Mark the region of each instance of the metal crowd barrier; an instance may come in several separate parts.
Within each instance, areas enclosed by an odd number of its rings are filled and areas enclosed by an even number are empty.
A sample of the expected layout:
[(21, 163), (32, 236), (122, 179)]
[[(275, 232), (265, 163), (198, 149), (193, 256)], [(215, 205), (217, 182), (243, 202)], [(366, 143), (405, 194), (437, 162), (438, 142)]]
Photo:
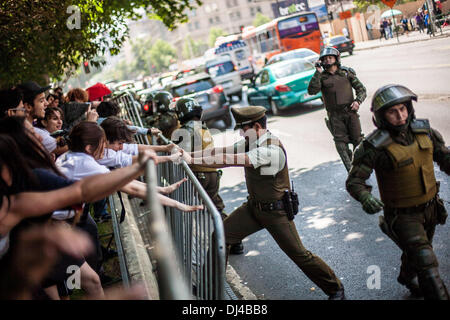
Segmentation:
[[(151, 164), (147, 169), (146, 180), (148, 187), (148, 197), (147, 202), (150, 206), (149, 210), (145, 211), (145, 207), (135, 205), (136, 214), (138, 218), (141, 236), (147, 246), (154, 248), (160, 294), (161, 298), (170, 299), (174, 297), (174, 291), (183, 292), (182, 283), (192, 288), (191, 293), (194, 299), (203, 300), (225, 300), (225, 240), (221, 216), (214, 204), (186, 162), (182, 161), (179, 165), (171, 162), (160, 164), (156, 167), (156, 175), (152, 174)], [(161, 207), (156, 199), (156, 190), (152, 188), (152, 182), (161, 186), (167, 186), (184, 178), (189, 179), (169, 196), (182, 203), (190, 205), (204, 204), (204, 209), (193, 212), (182, 212), (174, 208), (165, 207), (165, 224), (160, 218), (160, 211)], [(122, 118), (132, 121), (136, 125), (142, 126), (142, 120), (139, 113), (139, 105), (128, 92), (115, 98), (122, 110)], [(148, 137), (136, 136), (138, 143), (149, 144)], [(160, 134), (160, 139), (166, 144), (171, 142)], [(177, 276), (177, 271), (182, 275), (182, 281)]]

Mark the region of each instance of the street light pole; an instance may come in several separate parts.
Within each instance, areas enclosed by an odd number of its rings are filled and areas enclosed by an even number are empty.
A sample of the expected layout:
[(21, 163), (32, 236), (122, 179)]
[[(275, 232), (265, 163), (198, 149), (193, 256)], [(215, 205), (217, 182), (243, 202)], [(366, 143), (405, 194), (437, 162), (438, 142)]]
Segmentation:
[(430, 6), (430, 0), (426, 0), (428, 10), (429, 18), (429, 22), (431, 25), (431, 29), (432, 35), (434, 38), (435, 34), (435, 27), (434, 10), (434, 6), (431, 4)]
[[(350, 31), (348, 25), (347, 18), (343, 20), (345, 20), (345, 22), (346, 28), (350, 36)], [(341, 8), (341, 12), (344, 12), (342, 1), (343, 0), (339, 0)]]

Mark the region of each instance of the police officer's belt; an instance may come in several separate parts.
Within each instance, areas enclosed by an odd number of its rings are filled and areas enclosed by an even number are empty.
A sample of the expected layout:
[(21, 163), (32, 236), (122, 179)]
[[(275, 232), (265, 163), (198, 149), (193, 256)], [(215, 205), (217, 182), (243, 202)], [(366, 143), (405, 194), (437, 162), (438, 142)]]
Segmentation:
[(436, 199), (436, 197), (435, 197), (430, 200), (426, 202), (419, 205), (414, 206), (405, 208), (394, 208), (396, 209), (401, 213), (406, 214), (410, 214), (414, 213), (421, 212), (434, 203)]
[(255, 207), (262, 211), (267, 211), (284, 210), (284, 205), (282, 200), (280, 200), (270, 203), (262, 203), (257, 201), (253, 201)]
[(347, 105), (342, 105), (331, 107), (326, 109), (328, 113), (338, 113), (354, 111), (351, 108), (351, 104), (345, 104)]

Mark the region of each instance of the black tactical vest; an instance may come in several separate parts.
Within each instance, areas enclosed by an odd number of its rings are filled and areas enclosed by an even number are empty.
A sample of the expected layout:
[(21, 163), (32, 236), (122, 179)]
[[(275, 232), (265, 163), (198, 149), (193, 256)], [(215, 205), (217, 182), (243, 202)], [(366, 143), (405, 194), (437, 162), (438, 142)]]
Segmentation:
[(344, 107), (349, 106), (354, 100), (353, 92), (352, 87), (350, 81), (346, 75), (342, 71), (338, 70), (335, 74), (331, 74), (327, 73), (322, 79), (322, 94), (327, 111), (342, 111)]

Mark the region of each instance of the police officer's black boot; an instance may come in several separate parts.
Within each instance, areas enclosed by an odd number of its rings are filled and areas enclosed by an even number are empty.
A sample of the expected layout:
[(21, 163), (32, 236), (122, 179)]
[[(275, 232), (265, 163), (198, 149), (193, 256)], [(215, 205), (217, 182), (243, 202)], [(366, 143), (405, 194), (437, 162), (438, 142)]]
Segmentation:
[(239, 243), (231, 245), (229, 253), (235, 255), (239, 255), (244, 253), (244, 248), (242, 242), (239, 242)]
[(410, 292), (413, 297), (418, 297), (416, 298), (422, 297), (424, 296), (422, 291), (420, 288), (417, 278), (415, 277), (411, 279), (406, 279), (404, 278), (400, 275), (397, 279), (398, 282), (406, 287)]
[(406, 253), (404, 251), (401, 258), (402, 263), (400, 269), (400, 273), (397, 279), (398, 282), (408, 288), (412, 296), (418, 298), (423, 297), (423, 293), (420, 287), (418, 282), (416, 270), (412, 268), (408, 260)]
[(426, 300), (450, 300), (449, 294), (446, 287), (444, 283), (440, 277), (437, 267), (433, 267), (425, 270), (418, 273), (418, 278), (420, 287), (423, 293)]
[(343, 285), (342, 285), (341, 289), (339, 289), (336, 293), (329, 295), (328, 301), (329, 300), (346, 300), (345, 291)]

